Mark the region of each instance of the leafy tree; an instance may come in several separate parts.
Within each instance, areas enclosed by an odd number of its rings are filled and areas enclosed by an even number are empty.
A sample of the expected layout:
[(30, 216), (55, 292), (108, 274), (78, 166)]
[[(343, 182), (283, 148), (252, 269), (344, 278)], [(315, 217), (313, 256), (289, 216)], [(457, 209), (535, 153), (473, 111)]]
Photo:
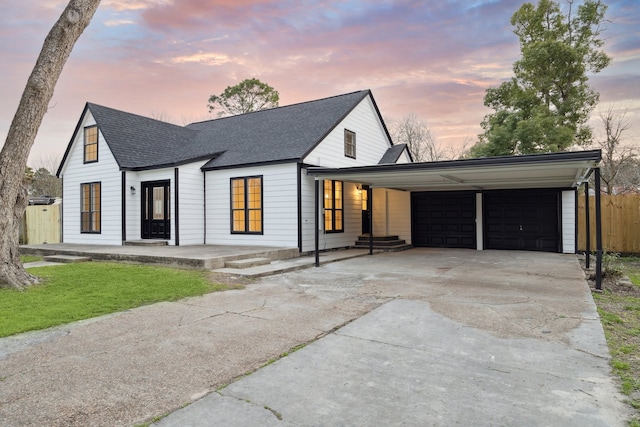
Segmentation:
[(602, 150), (601, 177), (606, 194), (614, 194), (615, 190), (637, 190), (640, 185), (640, 172), (638, 168), (638, 147), (629, 141), (625, 141), (625, 132), (630, 128), (630, 124), (626, 119), (627, 109), (617, 114), (612, 106), (605, 112), (601, 112), (600, 117), (603, 127), (603, 135), (596, 140), (595, 146)]
[(54, 175), (52, 175), (48, 169), (41, 167), (34, 172), (33, 177), (29, 185), (29, 194), (33, 196), (40, 196), (45, 195), (53, 197), (61, 197), (62, 191), (61, 180)]
[(234, 86), (229, 86), (219, 95), (211, 95), (208, 101), (208, 108), (210, 113), (217, 111), (218, 118), (225, 115), (236, 115), (266, 109), (277, 107), (279, 102), (279, 93), (272, 87), (255, 78), (247, 79)]
[(587, 72), (598, 73), (610, 63), (610, 58), (602, 49), (604, 42), (600, 36), (605, 19), (606, 5), (598, 0), (587, 0), (578, 7), (574, 17), (570, 0), (566, 16), (562, 11), (558, 3), (550, 0), (540, 0), (537, 7), (529, 3), (524, 3), (511, 19), (514, 33), (520, 38), (521, 58), (513, 65), (514, 77), (495, 88), (489, 88), (486, 92), (484, 104), (496, 111), (484, 117), (482, 124), (485, 133), (479, 135), (480, 141), (471, 149), (471, 156), (475, 157), (563, 151), (575, 144), (584, 146), (590, 142), (592, 131), (586, 124), (590, 113), (598, 102), (599, 94), (588, 85)]
[(19, 225), (28, 202), (25, 174), (27, 159), (43, 117), (46, 112), (58, 79), (75, 43), (90, 22), (101, 0), (70, 0), (63, 12), (46, 37), (36, 63), (28, 80), (7, 135), (5, 143), (0, 154), (0, 287), (23, 288), (37, 282), (36, 278), (25, 271), (19, 259)]

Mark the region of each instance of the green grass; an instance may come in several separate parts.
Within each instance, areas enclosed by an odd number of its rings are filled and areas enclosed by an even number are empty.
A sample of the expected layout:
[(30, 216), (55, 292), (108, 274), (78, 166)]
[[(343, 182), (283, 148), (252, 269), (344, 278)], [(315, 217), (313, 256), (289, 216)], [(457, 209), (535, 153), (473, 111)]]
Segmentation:
[(0, 338), (11, 335), (32, 330), (36, 330), (124, 310), (161, 301), (174, 301), (185, 297), (199, 295), (215, 291), (229, 289), (227, 285), (213, 284), (208, 280), (206, 272), (141, 265), (90, 262), (37, 268), (30, 268), (28, 272), (41, 278), (43, 283), (31, 287), (23, 292), (0, 288)]
[(20, 259), (23, 264), (26, 263), (40, 261), (42, 261), (43, 258), (40, 256), (27, 255), (24, 255), (20, 256)]
[[(627, 397), (627, 403), (636, 411), (628, 425), (632, 427), (640, 427), (640, 375), (640, 297), (610, 290), (605, 286), (605, 291), (601, 294), (593, 293), (595, 303), (596, 303), (612, 358), (611, 363), (612, 372), (620, 379), (620, 391)], [(636, 258), (620, 258), (620, 264), (624, 274), (628, 276), (635, 285), (640, 287), (640, 261)]]

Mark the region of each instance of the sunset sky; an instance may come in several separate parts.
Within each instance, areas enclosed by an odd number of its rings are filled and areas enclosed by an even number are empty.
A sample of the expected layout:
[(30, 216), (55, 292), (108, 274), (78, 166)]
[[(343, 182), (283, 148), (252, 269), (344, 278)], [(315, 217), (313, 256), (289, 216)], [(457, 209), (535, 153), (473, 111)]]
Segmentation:
[[(426, 120), (442, 146), (458, 146), (468, 139), (475, 140), (483, 116), (491, 111), (483, 106), (484, 91), (512, 76), (512, 65), (519, 55), (518, 39), (511, 31), (509, 19), (523, 2), (519, 0), (382, 1), (240, 0), (103, 0), (92, 22), (77, 43), (59, 81), (32, 151), (30, 165), (35, 166), (45, 158), (61, 157), (87, 101), (142, 115), (165, 119), (181, 125), (210, 118), (206, 106), (208, 97), (246, 78), (256, 77), (280, 91), (280, 106), (370, 88), (386, 121), (412, 113)], [(25, 84), (46, 35), (66, 4), (63, 0), (1, 0), (0, 13), (0, 145), (4, 140)], [(600, 111), (611, 105), (628, 109), (629, 137), (640, 143), (640, 0), (609, 1), (605, 51), (614, 59), (612, 65), (589, 81), (600, 94)]]

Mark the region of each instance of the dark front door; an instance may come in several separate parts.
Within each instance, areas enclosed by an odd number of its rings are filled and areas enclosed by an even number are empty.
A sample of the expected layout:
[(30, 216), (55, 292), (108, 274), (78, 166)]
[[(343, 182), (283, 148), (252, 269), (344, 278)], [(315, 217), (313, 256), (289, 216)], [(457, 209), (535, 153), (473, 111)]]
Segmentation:
[(170, 238), (170, 186), (169, 181), (156, 181), (152, 182), (142, 182), (142, 239), (163, 239), (165, 240)]
[(368, 208), (368, 186), (363, 186), (360, 192), (361, 196), (362, 224), (362, 235), (370, 233), (370, 216)]
[(475, 202), (476, 197), (474, 192), (412, 192), (411, 196), (412, 216), (412, 242), (414, 246), (476, 249)]
[(511, 190), (485, 192), (483, 196), (485, 231), (485, 248), (490, 249), (509, 249), (554, 252), (560, 252), (559, 243), (559, 227), (558, 190), (538, 189), (540, 190)]

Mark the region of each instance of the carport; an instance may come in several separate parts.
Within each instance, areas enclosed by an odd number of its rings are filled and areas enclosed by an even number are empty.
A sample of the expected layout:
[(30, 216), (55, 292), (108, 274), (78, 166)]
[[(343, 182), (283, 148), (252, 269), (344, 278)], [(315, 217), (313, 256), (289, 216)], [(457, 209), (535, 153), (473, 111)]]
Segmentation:
[[(339, 168), (309, 167), (306, 174), (315, 177), (315, 210), (316, 214), (315, 239), (316, 265), (319, 261), (320, 180), (335, 180), (356, 183), (367, 187), (369, 220), (373, 225), (373, 213), (371, 206), (374, 187), (411, 192), (411, 220), (413, 246), (489, 249), (512, 249), (572, 253), (577, 253), (577, 189), (583, 184), (588, 204), (588, 182), (593, 172), (594, 176), (596, 202), (596, 288), (601, 288), (601, 260), (602, 256), (600, 202), (600, 173), (598, 164), (601, 159), (601, 149), (576, 152), (568, 152), (417, 163), (395, 164)], [(373, 234), (369, 233), (370, 254), (373, 246)], [(587, 246), (590, 240), (589, 231), (587, 226)]]

